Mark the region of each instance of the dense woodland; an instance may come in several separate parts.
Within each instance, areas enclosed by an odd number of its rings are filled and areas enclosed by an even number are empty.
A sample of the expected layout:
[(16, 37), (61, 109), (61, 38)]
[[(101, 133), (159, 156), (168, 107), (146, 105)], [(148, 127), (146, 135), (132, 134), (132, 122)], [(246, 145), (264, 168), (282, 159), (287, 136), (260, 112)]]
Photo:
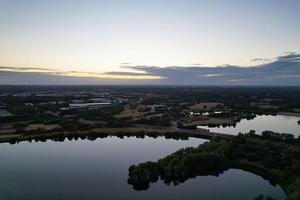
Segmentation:
[[(129, 169), (129, 176), (128, 183), (133, 185), (136, 190), (148, 189), (150, 183), (156, 182), (160, 178), (167, 184), (173, 183), (178, 184), (196, 176), (207, 175), (218, 175), (231, 168), (236, 168), (245, 170), (259, 175), (270, 181), (271, 183), (278, 184), (285, 190), (288, 200), (296, 200), (300, 199), (300, 148), (299, 144), (292, 144), (297, 143), (298, 139), (288, 140), (285, 135), (267, 132), (262, 136), (255, 135), (253, 132), (250, 134), (237, 136), (232, 140), (225, 140), (217, 138), (203, 144), (196, 148), (190, 148), (182, 149), (170, 155), (155, 162), (148, 162), (137, 165), (139, 166), (132, 165)], [(262, 199), (261, 195), (254, 199)], [(266, 199), (272, 199), (270, 196)]]

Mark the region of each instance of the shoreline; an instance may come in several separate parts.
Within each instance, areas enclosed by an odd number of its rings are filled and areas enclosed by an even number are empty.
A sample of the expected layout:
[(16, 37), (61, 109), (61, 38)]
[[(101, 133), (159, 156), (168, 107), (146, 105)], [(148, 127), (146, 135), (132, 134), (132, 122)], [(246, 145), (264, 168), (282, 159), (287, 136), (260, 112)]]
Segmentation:
[[(197, 176), (218, 175), (229, 169), (241, 169), (257, 175), (267, 180), (272, 184), (280, 186), (286, 195), (287, 199), (298, 199), (300, 194), (298, 184), (299, 178), (297, 174), (291, 174), (290, 171), (297, 171), (296, 167), (299, 163), (299, 159), (291, 160), (289, 158), (290, 154), (286, 147), (292, 147), (295, 151), (300, 147), (297, 145), (292, 145), (288, 142), (278, 141), (272, 139), (262, 138), (256, 135), (241, 135), (230, 141), (228, 140), (214, 139), (204, 143), (196, 147), (181, 149), (155, 161), (148, 161), (131, 165), (128, 170), (128, 184), (132, 185), (135, 190), (147, 190), (151, 184), (161, 181), (167, 184), (173, 183), (176, 184), (182, 183)], [(273, 156), (275, 152), (279, 156)], [(273, 149), (276, 145), (276, 150)]]
[(225, 134), (221, 133), (210, 132), (204, 129), (191, 130), (187, 129), (178, 129), (170, 127), (162, 127), (144, 126), (142, 127), (136, 127), (114, 128), (99, 128), (93, 129), (89, 131), (79, 131), (73, 132), (67, 131), (47, 133), (29, 134), (14, 134), (0, 135), (0, 143), (8, 143), (13, 144), (24, 141), (43, 141), (50, 140), (59, 141), (63, 141), (67, 138), (68, 139), (88, 139), (93, 140), (97, 138), (101, 138), (111, 136), (123, 137), (128, 136), (144, 137), (145, 136), (154, 137), (165, 136), (166, 138), (183, 139), (187, 139), (190, 137), (206, 139), (210, 139), (215, 137), (219, 137), (225, 139), (231, 139), (235, 137), (234, 135)]
[(293, 116), (300, 117), (300, 113), (286, 112), (278, 112), (277, 115), (291, 116)]

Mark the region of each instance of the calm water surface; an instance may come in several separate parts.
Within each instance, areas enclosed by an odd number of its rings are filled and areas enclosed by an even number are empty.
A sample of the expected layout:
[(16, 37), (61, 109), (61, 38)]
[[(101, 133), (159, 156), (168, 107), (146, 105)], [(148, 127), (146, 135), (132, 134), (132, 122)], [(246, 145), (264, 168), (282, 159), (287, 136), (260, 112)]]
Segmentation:
[(145, 139), (129, 138), (121, 139), (113, 137), (102, 139), (98, 139), (94, 141), (75, 141), (35, 143), (24, 142), (14, 145), (4, 144), (0, 144), (0, 199), (7, 200), (84, 200), (135, 199), (164, 199), (168, 198), (177, 200), (182, 199), (190, 200), (195, 199), (211, 200), (216, 199), (244, 200), (251, 199), (258, 194), (271, 195), (279, 199), (284, 199), (285, 195), (282, 189), (278, 186), (273, 186), (267, 181), (256, 175), (240, 170), (233, 169), (226, 172), (218, 177), (210, 176), (204, 176), (189, 180), (184, 183), (177, 186), (172, 185), (168, 186), (160, 181), (153, 183), (147, 191), (137, 191), (133, 190), (132, 186), (127, 184), (128, 166), (150, 160), (155, 161), (183, 147), (192, 146), (197, 146), (205, 141), (203, 140), (194, 138), (187, 141), (167, 140), (162, 137), (155, 139), (146, 137)]
[(200, 126), (198, 127), (209, 129), (210, 131), (231, 134), (236, 136), (239, 132), (244, 133), (251, 131), (249, 130), (254, 130), (259, 134), (264, 131), (267, 130), (284, 133), (290, 133), (296, 135), (294, 136), (299, 136), (300, 134), (300, 125), (297, 123), (300, 118), (300, 117), (296, 116), (276, 115), (277, 116), (265, 115), (261, 115), (263, 116), (258, 116), (255, 118), (251, 120), (244, 119), (237, 123), (235, 128), (233, 126), (222, 128), (224, 127), (216, 128), (210, 128), (206, 126)]

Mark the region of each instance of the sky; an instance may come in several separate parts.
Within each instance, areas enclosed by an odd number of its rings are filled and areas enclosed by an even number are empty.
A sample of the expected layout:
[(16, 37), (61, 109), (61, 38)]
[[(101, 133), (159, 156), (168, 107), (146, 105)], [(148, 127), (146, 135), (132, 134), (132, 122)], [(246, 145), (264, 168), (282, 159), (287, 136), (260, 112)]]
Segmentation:
[(300, 85), (300, 67), (299, 63), (300, 41), (300, 0), (294, 0), (202, 0), (65, 0), (0, 0), (0, 84), (138, 84), (224, 85)]

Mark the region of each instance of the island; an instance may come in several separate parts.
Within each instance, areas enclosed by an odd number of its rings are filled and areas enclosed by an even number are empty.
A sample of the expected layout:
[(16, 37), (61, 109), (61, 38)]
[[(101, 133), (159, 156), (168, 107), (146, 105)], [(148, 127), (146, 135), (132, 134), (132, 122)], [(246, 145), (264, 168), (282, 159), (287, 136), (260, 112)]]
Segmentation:
[[(153, 183), (161, 179), (167, 184), (172, 183), (176, 185), (184, 182), (188, 179), (193, 178), (197, 176), (212, 175), (218, 176), (225, 171), (232, 168), (245, 170), (263, 177), (272, 183), (280, 185), (286, 193), (288, 200), (296, 200), (300, 199), (300, 140), (295, 138), (289, 134), (282, 134), (269, 131), (265, 131), (261, 136), (256, 134), (252, 131), (246, 134), (240, 134), (231, 140), (221, 139), (217, 137), (212, 139), (196, 148), (188, 148), (182, 149), (155, 162), (147, 162), (137, 165), (133, 165), (129, 167), (129, 174), (128, 183), (132, 185), (137, 190), (144, 190), (149, 188), (150, 183)], [(261, 195), (255, 198), (260, 199)]]

